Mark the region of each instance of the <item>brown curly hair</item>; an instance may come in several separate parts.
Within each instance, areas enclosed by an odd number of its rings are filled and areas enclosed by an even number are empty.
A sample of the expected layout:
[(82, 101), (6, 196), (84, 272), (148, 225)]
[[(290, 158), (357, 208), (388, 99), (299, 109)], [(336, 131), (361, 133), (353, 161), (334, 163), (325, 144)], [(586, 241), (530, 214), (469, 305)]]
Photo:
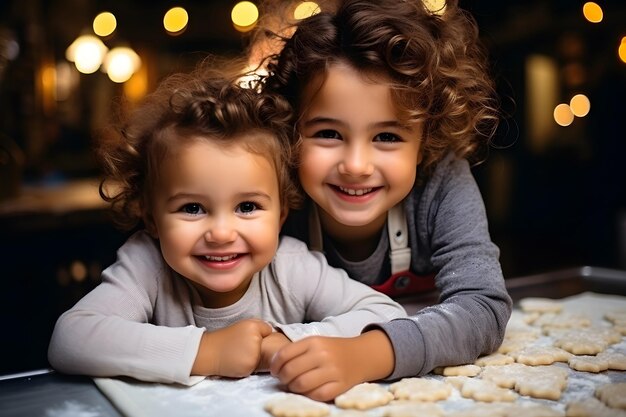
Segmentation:
[(219, 70), (214, 69), (228, 64), (224, 62), (218, 64), (215, 60), (201, 64), (194, 72), (174, 74), (168, 77), (132, 112), (122, 113), (122, 119), (117, 126), (111, 127), (98, 138), (95, 150), (102, 167), (104, 175), (99, 187), (101, 198), (111, 203), (116, 222), (121, 228), (130, 229), (150, 218), (150, 194), (159, 191), (154, 189), (160, 162), (183, 144), (193, 140), (219, 141), (222, 146), (243, 145), (251, 152), (265, 156), (275, 168), (281, 193), (281, 207), (285, 209), (298, 207), (300, 200), (300, 195), (293, 178), (293, 112), (288, 102), (280, 96), (244, 86), (240, 81), (240, 74), (232, 68)]
[[(264, 83), (266, 90), (279, 93), (288, 99), (297, 113), (301, 115), (306, 110), (301, 100), (303, 90), (317, 74), (325, 74), (328, 67), (339, 62), (346, 63), (366, 76), (380, 82), (388, 82), (400, 117), (408, 121), (420, 121), (424, 123), (421, 170), (422, 175), (428, 176), (440, 160), (451, 151), (473, 163), (481, 162), (481, 150), (486, 149), (499, 121), (498, 104), (493, 82), (489, 75), (487, 57), (479, 41), (477, 25), (470, 16), (459, 8), (456, 1), (449, 0), (442, 15), (429, 11), (422, 0), (341, 0), (335, 12), (323, 11), (299, 22), (293, 35), (285, 39), (281, 52), (267, 58), (265, 63), (269, 73)], [(269, 35), (280, 36), (266, 31)]]

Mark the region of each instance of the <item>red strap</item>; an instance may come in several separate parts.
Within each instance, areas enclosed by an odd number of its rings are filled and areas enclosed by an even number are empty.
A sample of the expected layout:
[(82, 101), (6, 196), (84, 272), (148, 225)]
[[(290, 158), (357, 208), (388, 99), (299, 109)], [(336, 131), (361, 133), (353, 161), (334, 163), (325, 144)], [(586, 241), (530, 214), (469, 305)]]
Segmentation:
[(406, 295), (431, 291), (435, 289), (435, 274), (425, 275), (417, 275), (409, 271), (401, 271), (393, 275), (384, 282), (380, 284), (371, 286), (376, 290), (381, 292), (391, 297)]

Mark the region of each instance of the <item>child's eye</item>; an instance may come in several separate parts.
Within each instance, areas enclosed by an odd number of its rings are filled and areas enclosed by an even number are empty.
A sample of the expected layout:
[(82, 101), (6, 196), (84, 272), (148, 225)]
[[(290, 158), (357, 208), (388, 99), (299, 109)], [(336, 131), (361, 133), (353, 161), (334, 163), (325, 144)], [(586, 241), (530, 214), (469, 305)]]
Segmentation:
[(392, 133), (386, 132), (376, 135), (376, 136), (373, 141), (389, 143), (397, 142), (401, 142), (403, 140), (397, 135)]
[(196, 203), (190, 203), (183, 205), (180, 210), (181, 211), (187, 214), (193, 215), (197, 215), (204, 214), (205, 212), (203, 208), (200, 204)]
[(340, 134), (336, 131), (331, 129), (325, 129), (323, 130), (317, 131), (312, 137), (327, 139), (341, 139), (341, 138)]
[(249, 214), (260, 208), (256, 203), (252, 202), (244, 202), (239, 204), (236, 211), (239, 213), (245, 214)]

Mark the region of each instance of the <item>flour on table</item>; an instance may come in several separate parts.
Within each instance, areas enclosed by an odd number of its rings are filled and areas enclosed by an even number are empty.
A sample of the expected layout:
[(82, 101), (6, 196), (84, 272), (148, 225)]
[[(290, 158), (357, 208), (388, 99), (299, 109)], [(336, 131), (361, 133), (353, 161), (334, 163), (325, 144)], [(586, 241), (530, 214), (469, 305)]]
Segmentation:
[(394, 395), (387, 389), (381, 385), (374, 383), (369, 383), (365, 382), (357, 385), (335, 398), (335, 405), (341, 408), (356, 409), (363, 410), (381, 406), (387, 404), (394, 399)]
[(463, 409), (447, 414), (446, 417), (531, 417), (563, 417), (565, 413), (547, 406), (540, 404), (530, 404), (526, 405), (513, 403), (479, 403)]
[(399, 402), (385, 407), (382, 413), (382, 417), (443, 417), (444, 413), (441, 407), (436, 404), (432, 403), (408, 402), (401, 403)]
[(272, 398), (265, 403), (264, 409), (270, 413), (275, 417), (323, 417), (330, 414), (330, 408), (327, 404), (315, 401), (301, 395), (286, 393)]

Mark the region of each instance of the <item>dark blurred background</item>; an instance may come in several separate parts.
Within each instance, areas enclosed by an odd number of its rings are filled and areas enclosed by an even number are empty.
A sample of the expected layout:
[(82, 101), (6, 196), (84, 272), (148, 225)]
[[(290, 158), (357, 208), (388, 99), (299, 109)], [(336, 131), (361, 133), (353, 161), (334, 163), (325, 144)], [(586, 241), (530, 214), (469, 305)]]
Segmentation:
[[(230, 13), (237, 2), (228, 0), (130, 0), (1, 0), (0, 5), (0, 235), (2, 335), (0, 374), (45, 367), (47, 343), (56, 318), (99, 281), (100, 271), (115, 259), (115, 251), (128, 235), (114, 227), (96, 191), (98, 171), (91, 154), (92, 134), (107, 123), (115, 103), (123, 98), (132, 103), (151, 90), (163, 76), (175, 71), (190, 69), (207, 54), (230, 56), (240, 55), (249, 42), (249, 27), (234, 27)], [(626, 1), (597, 1), (604, 13), (601, 21), (593, 24), (583, 16), (583, 0), (461, 0), (461, 5), (476, 18), (491, 58), (505, 115), (486, 162), (473, 169), (485, 198), (493, 240), (500, 246), (503, 271), (508, 278), (584, 265), (626, 269), (626, 170), (622, 161), (626, 153), (626, 44)], [(81, 35), (94, 34), (93, 19), (104, 10), (114, 14), (118, 24), (113, 34), (98, 36), (109, 52), (120, 46), (130, 47), (141, 60), (129, 80), (115, 83), (101, 66), (92, 73), (79, 73), (70, 45)], [(575, 116), (567, 126), (558, 125), (553, 113), (558, 104), (568, 104), (576, 94), (585, 94), (591, 105), (587, 115)], [(168, 34), (163, 27), (164, 14), (175, 5), (185, 7), (189, 19), (185, 28)], [(291, 10), (301, 2), (275, 2), (278, 10)], [(622, 60), (617, 54), (622, 44)]]

